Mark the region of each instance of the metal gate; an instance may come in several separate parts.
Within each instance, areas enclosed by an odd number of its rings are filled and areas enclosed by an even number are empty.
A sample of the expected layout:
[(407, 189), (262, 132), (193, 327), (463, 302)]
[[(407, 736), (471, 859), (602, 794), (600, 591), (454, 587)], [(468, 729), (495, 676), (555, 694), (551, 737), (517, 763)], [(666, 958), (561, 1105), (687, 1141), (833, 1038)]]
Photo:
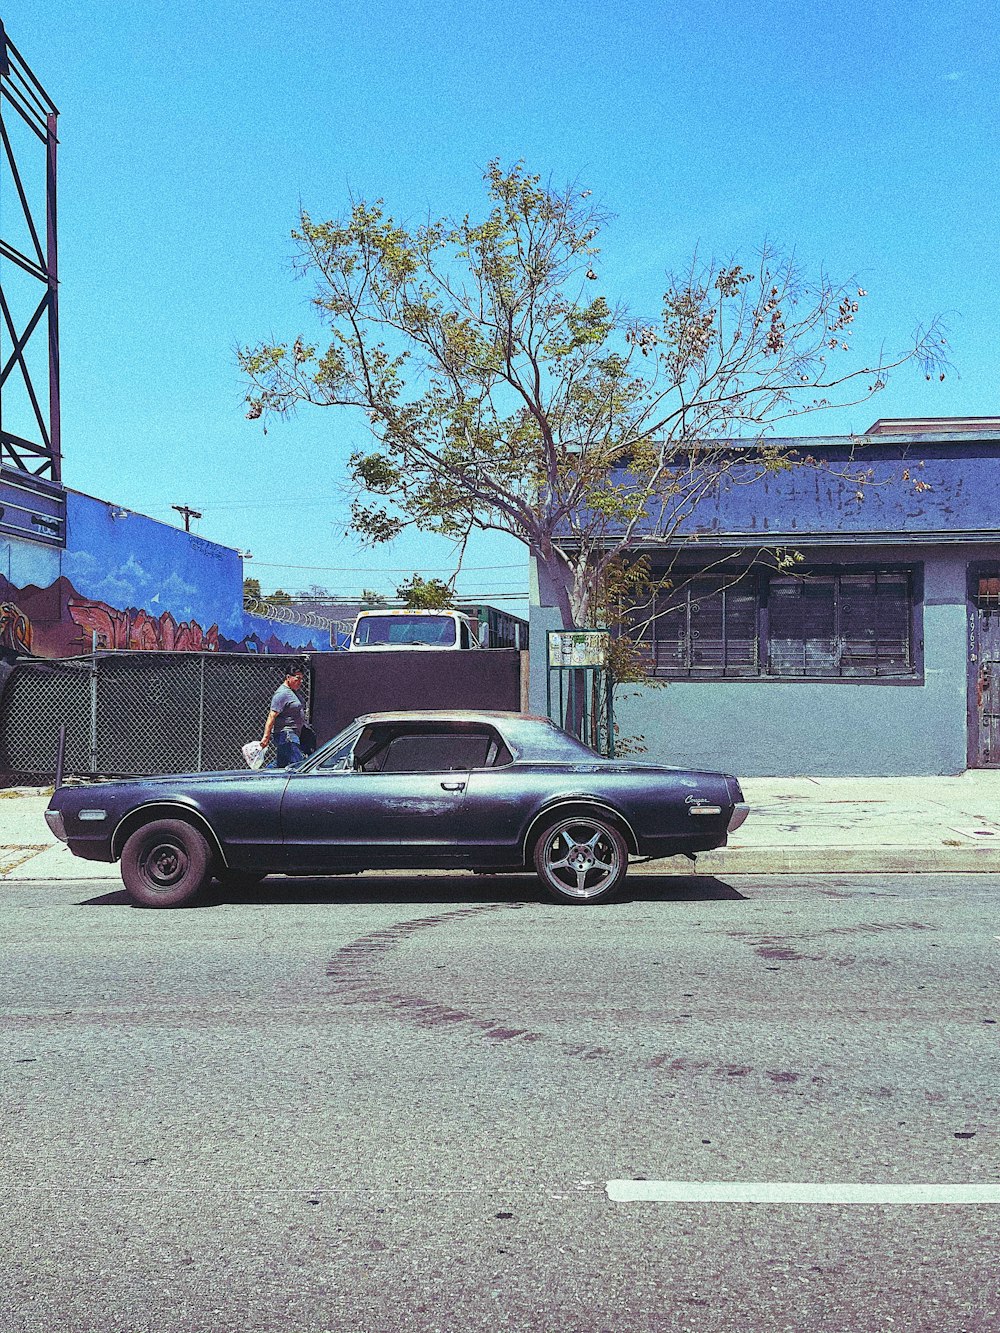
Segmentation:
[[(272, 694), (292, 665), (303, 657), (217, 653), (101, 652), (82, 658), (17, 663), (9, 677), (0, 702), (0, 769), (9, 773), (47, 775), (53, 773), (60, 724), (66, 724), (66, 773), (101, 776), (218, 770), (244, 767), (240, 746), (262, 734)], [(310, 678), (302, 684), (308, 710)]]
[(979, 696), (980, 747), (981, 767), (1000, 767), (1000, 660), (986, 661), (981, 665), (978, 690)]

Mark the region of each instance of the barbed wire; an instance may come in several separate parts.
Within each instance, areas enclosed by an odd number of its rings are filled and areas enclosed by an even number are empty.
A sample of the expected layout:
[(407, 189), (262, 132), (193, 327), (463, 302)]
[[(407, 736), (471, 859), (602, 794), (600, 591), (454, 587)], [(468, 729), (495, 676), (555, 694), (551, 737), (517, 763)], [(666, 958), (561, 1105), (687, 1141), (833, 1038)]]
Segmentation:
[(275, 604), (249, 594), (244, 593), (244, 609), (251, 614), (282, 623), (299, 625), (305, 627), (325, 630), (329, 633), (336, 627), (341, 627), (347, 622), (330, 619), (296, 607)]

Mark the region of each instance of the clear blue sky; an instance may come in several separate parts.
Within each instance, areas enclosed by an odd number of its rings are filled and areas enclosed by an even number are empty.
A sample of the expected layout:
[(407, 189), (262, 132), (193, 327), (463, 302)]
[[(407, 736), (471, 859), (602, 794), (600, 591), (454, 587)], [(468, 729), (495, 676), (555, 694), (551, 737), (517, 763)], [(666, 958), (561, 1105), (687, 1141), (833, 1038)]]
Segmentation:
[[(344, 537), (343, 460), (361, 440), (358, 424), (327, 409), (261, 430), (245, 420), (233, 349), (237, 343), (317, 331), (288, 263), (299, 202), (316, 216), (342, 213), (349, 193), (384, 197), (398, 217), (477, 206), (481, 170), (493, 155), (588, 187), (616, 218), (604, 237), (603, 290), (655, 314), (666, 269), (681, 266), (695, 248), (724, 257), (770, 238), (868, 289), (867, 329), (892, 347), (904, 343), (917, 321), (945, 312), (960, 377), (928, 386), (917, 372), (903, 373), (872, 406), (805, 421), (800, 431), (862, 430), (877, 416), (998, 414), (996, 292), (1000, 199), (999, 48), (993, 4), (822, 0), (756, 7), (739, 0), (684, 0), (610, 8), (604, 0), (352, 0), (152, 4), (150, 0), (65, 6), (33, 0), (0, 0), (7, 30), (60, 109), (60, 252), (65, 479), (69, 485), (167, 520), (176, 502), (201, 509), (200, 534), (255, 553), (247, 568), (267, 587), (391, 590), (407, 571), (446, 572), (448, 546), (410, 537), (372, 555)], [(496, 538), (477, 542), (461, 587), (469, 593), (524, 590), (523, 548)]]

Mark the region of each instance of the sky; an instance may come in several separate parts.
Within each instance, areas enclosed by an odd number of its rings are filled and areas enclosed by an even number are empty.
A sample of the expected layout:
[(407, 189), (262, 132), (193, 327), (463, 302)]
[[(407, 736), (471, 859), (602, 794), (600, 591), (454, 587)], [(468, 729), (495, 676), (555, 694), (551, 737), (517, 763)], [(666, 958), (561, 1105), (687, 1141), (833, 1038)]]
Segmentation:
[[(766, 239), (794, 249), (807, 269), (856, 280), (866, 291), (864, 337), (897, 348), (934, 315), (945, 317), (957, 374), (928, 384), (916, 370), (901, 372), (872, 404), (791, 424), (786, 434), (862, 431), (877, 417), (998, 414), (995, 271), (1000, 229), (1000, 55), (993, 4), (806, 0), (758, 7), (743, 0), (693, 0), (611, 7), (603, 0), (374, 0), (163, 3), (96, 0), (86, 5), (0, 0), (5, 28), (60, 110), (59, 245), (64, 480), (70, 486), (166, 521), (182, 523), (172, 504), (199, 509), (194, 531), (253, 555), (244, 568), (267, 589), (391, 592), (409, 574), (446, 578), (453, 565), (449, 543), (412, 533), (372, 552), (347, 535), (346, 456), (365, 443), (363, 424), (335, 409), (306, 411), (268, 427), (246, 420), (235, 347), (268, 338), (319, 337), (306, 284), (291, 275), (291, 232), (301, 205), (317, 218), (342, 215), (352, 195), (383, 198), (395, 216), (411, 219), (480, 207), (482, 170), (493, 157), (587, 188), (613, 217), (602, 238), (601, 285), (605, 295), (655, 317), (667, 271), (682, 268), (691, 255), (749, 255)], [(510, 538), (482, 536), (471, 543), (458, 587), (465, 596), (523, 597), (528, 585), (525, 550)]]

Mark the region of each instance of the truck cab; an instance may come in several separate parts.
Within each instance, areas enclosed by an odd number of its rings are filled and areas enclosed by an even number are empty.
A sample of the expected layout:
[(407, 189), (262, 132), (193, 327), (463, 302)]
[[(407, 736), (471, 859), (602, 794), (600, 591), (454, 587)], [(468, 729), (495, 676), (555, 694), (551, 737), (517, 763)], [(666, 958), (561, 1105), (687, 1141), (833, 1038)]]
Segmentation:
[(350, 651), (453, 649), (458, 650), (480, 648), (479, 625), (464, 613), (454, 610), (370, 609), (360, 611), (356, 617), (349, 644)]

